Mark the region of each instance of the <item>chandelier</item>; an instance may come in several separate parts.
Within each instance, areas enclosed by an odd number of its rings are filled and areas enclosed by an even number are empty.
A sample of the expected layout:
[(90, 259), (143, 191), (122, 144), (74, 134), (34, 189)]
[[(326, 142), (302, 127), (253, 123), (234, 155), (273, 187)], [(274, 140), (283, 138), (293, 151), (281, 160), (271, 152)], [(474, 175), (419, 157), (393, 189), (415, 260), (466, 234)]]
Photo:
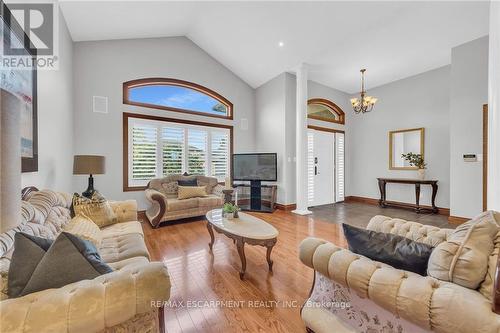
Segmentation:
[(362, 77), (362, 82), (361, 87), (360, 98), (353, 98), (350, 100), (354, 111), (356, 114), (361, 113), (371, 112), (374, 106), (377, 101), (377, 98), (371, 96), (367, 96), (366, 93), (364, 86), (364, 74), (366, 70), (367, 69), (362, 69), (360, 70)]

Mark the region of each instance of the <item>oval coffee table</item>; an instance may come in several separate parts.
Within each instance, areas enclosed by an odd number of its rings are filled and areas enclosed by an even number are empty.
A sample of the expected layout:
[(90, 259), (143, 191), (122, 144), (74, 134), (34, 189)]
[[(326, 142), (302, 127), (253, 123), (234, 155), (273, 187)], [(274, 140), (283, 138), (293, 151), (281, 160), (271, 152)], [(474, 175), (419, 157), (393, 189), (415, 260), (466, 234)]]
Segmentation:
[(229, 220), (223, 217), (222, 209), (215, 209), (210, 211), (206, 214), (207, 222), (207, 228), (210, 234), (211, 240), (209, 244), (211, 252), (215, 239), (213, 229), (233, 240), (236, 244), (242, 265), (240, 273), (240, 279), (243, 279), (246, 269), (246, 259), (244, 249), (245, 243), (252, 245), (259, 245), (267, 248), (266, 259), (271, 273), (273, 262), (270, 258), (272, 250), (277, 241), (277, 237), (279, 233), (276, 228), (261, 219), (245, 213), (239, 212), (239, 218)]

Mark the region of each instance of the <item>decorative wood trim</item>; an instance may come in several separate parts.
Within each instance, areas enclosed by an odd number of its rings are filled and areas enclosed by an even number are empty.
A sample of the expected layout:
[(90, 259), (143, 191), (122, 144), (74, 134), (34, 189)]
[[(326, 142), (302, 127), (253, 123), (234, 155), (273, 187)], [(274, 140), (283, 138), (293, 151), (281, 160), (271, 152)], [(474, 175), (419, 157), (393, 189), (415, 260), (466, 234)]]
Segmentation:
[(450, 224), (454, 224), (458, 225), (466, 222), (470, 220), (470, 218), (467, 218), (455, 216), (450, 216), (448, 217), (448, 221)]
[[(379, 199), (370, 198), (366, 197), (354, 196), (345, 196), (344, 202), (348, 203), (353, 202), (362, 203), (372, 205), (379, 205)], [(397, 206), (401, 208), (413, 209), (417, 208), (415, 204), (393, 201), (386, 201), (386, 203), (392, 205)], [(450, 212), (449, 208), (436, 207), (438, 208), (438, 215), (449, 216)], [(420, 205), (420, 209), (427, 209), (431, 210), (433, 207), (426, 205)]]
[(336, 129), (323, 127), (312, 125), (310, 125), (306, 126), (310, 129), (327, 132), (336, 133), (341, 133), (345, 134), (345, 132), (344, 130), (340, 130)]
[(338, 115), (339, 119), (339, 120), (332, 119), (328, 119), (320, 116), (312, 115), (311, 116), (308, 112), (308, 118), (313, 119), (324, 121), (328, 122), (341, 124), (345, 124), (345, 114), (343, 110), (337, 105), (331, 101), (326, 99), (320, 98), (314, 98), (308, 100), (308, 105), (315, 104), (319, 104), (327, 107), (331, 109)]
[(147, 186), (128, 186), (128, 119), (130, 118), (134, 118), (167, 122), (201, 126), (228, 129), (230, 133), (230, 152), (229, 159), (231, 160), (234, 153), (233, 126), (231, 125), (219, 124), (204, 122), (181, 119), (163, 117), (148, 115), (123, 112), (123, 123), (122, 125), (123, 133), (123, 191), (125, 192), (146, 190)]
[[(233, 104), (223, 96), (208, 88), (195, 83), (171, 78), (144, 78), (128, 81), (123, 83), (123, 104), (125, 104), (143, 107), (150, 108), (196, 115), (210, 117), (226, 119), (233, 119)], [(198, 91), (215, 99), (227, 107), (228, 113), (227, 115), (214, 115), (196, 111), (158, 105), (146, 103), (137, 102), (129, 100), (129, 89), (142, 86), (147, 86), (150, 85), (166, 85), (183, 87)]]
[(486, 103), (483, 107), (483, 211), (487, 211), (487, 189), (488, 169), (488, 113), (488, 106)]
[(418, 168), (416, 167), (394, 167), (392, 163), (393, 155), (392, 148), (393, 138), (393, 134), (400, 133), (404, 132), (417, 131), (417, 130), (421, 132), (420, 145), (422, 158), (425, 160), (425, 128), (421, 127), (423, 128), (416, 128), (400, 130), (390, 131), (389, 134), (389, 170), (418, 170)]

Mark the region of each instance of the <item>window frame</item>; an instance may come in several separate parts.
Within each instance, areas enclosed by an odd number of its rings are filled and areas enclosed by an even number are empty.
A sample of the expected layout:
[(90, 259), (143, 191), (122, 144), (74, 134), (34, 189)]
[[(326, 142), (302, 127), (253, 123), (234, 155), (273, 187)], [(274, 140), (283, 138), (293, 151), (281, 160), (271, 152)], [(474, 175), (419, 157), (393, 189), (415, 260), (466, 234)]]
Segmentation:
[[(138, 106), (143, 107), (163, 110), (208, 117), (233, 120), (233, 104), (226, 98), (214, 91), (204, 86), (192, 82), (169, 78), (144, 78), (128, 81), (123, 83), (123, 104)], [(165, 106), (154, 104), (131, 101), (129, 98), (129, 90), (133, 88), (144, 86), (148, 86), (151, 85), (156, 85), (175, 86), (182, 87), (194, 90), (211, 97), (227, 107), (228, 113), (227, 115), (218, 115), (192, 110)]]
[[(129, 157), (130, 150), (129, 143), (129, 118), (133, 118), (143, 120), (177, 123), (187, 125), (200, 126), (224, 129), (229, 130), (229, 163), (231, 163), (234, 152), (233, 131), (233, 125), (218, 124), (189, 120), (172, 118), (124, 112), (123, 115), (123, 158), (123, 192), (141, 191), (146, 189), (148, 186), (134, 186), (129, 184), (129, 164), (130, 166)], [(232, 180), (232, 171), (230, 166), (228, 172)]]
[(323, 121), (340, 124), (345, 125), (345, 114), (343, 110), (337, 105), (331, 101), (323, 98), (312, 98), (314, 99), (309, 99), (307, 105), (316, 104), (322, 105), (331, 109), (337, 114), (339, 119), (338, 120), (332, 119), (328, 119), (320, 116), (312, 115), (308, 113), (307, 117), (311, 119), (313, 119)]

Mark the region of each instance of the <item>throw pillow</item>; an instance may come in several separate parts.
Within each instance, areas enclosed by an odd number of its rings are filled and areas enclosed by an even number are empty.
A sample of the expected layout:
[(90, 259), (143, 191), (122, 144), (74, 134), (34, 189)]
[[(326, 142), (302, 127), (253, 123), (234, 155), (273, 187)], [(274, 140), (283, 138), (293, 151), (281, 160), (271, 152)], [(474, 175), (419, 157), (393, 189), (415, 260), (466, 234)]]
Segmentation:
[(178, 189), (178, 199), (185, 199), (197, 197), (203, 197), (207, 195), (205, 186), (179, 186)]
[(14, 237), (14, 249), (9, 267), (7, 295), (11, 298), (21, 296), (22, 293), (25, 287), (37, 266), (52, 244), (52, 240), (42, 238), (26, 234), (21, 232), (17, 232)]
[(110, 205), (108, 201), (100, 194), (96, 190), (90, 199), (79, 195), (78, 193), (75, 193), (73, 197), (73, 204), (75, 215), (81, 214), (87, 217), (93, 221), (100, 228), (116, 223), (117, 219), (116, 215)]
[(93, 243), (96, 248), (100, 247), (102, 240), (102, 235), (101, 231), (97, 225), (90, 219), (83, 214), (79, 214), (72, 219), (64, 228), (63, 230), (78, 237), (89, 241)]
[(446, 242), (439, 244), (435, 249), (430, 257), (428, 271), (429, 275), (440, 280), (452, 282), (471, 289), (476, 289), (485, 279), (488, 268), (488, 260), (494, 249), (494, 240), (500, 228), (497, 222), (493, 211), (486, 211), (469, 221), (459, 226), (451, 233)]
[(415, 242), (407, 238), (401, 236), (388, 233), (384, 233), (358, 228), (347, 224), (343, 224), (344, 234), (347, 240), (349, 248), (352, 252), (362, 255), (373, 260), (385, 263), (395, 268), (413, 272), (425, 276), (427, 268), (428, 261), (433, 249), (433, 247), (423, 243)]
[[(87, 279), (93, 279), (103, 274), (112, 272), (112, 270), (101, 258), (95, 247), (91, 242), (79, 238), (69, 233), (62, 232), (55, 240), (36, 266), (26, 285), (18, 296), (23, 296), (35, 292), (51, 288), (59, 288), (71, 283)], [(22, 265), (22, 263), (16, 263), (12, 261), (11, 265)]]
[(179, 179), (177, 182), (179, 187), (180, 186), (198, 186), (198, 183), (196, 178), (192, 178), (194, 179)]

